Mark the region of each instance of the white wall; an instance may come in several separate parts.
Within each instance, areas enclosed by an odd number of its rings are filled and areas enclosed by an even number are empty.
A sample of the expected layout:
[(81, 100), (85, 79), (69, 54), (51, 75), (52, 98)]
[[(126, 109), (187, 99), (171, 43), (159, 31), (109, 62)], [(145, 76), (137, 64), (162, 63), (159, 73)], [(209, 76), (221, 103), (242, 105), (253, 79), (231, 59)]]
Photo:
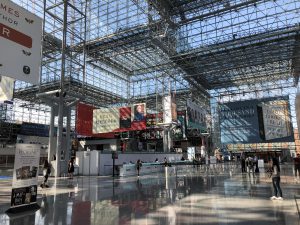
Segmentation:
[[(112, 168), (113, 162), (111, 153), (103, 153), (93, 150), (95, 151), (82, 151), (76, 152), (76, 163), (79, 167), (79, 175), (112, 175)], [(115, 159), (115, 165), (121, 165), (124, 163), (129, 163), (131, 160), (134, 164), (139, 159), (144, 162), (154, 162), (157, 157), (160, 162), (163, 162), (165, 157), (170, 161), (178, 161), (182, 159), (182, 154), (168, 154), (146, 153), (122, 153), (118, 152), (118, 159)]]
[[(129, 163), (131, 160), (134, 164), (139, 159), (144, 162), (154, 162), (157, 157), (160, 162), (163, 162), (165, 157), (170, 161), (178, 161), (182, 158), (182, 154), (167, 154), (147, 153), (128, 153), (122, 154), (124, 153), (119, 153), (118, 155), (118, 159), (115, 159), (115, 165), (121, 165), (124, 163)], [(112, 155), (110, 154), (102, 153), (101, 152), (100, 157), (99, 175), (108, 175), (104, 172), (111, 170), (113, 164)]]

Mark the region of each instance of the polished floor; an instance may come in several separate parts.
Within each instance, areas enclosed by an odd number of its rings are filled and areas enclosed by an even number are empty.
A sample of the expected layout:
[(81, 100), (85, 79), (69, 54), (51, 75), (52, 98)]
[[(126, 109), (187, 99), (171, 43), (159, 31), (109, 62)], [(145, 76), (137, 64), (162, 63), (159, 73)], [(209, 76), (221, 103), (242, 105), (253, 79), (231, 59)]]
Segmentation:
[(238, 225), (300, 225), (298, 212), (294, 196), (300, 194), (300, 184), (294, 179), (292, 165), (285, 165), (282, 171), (282, 188), (284, 197), (284, 201), (269, 199), (272, 194), (272, 187), (270, 178), (262, 171), (258, 174), (242, 174), (238, 165), (221, 164), (217, 166), (196, 168), (181, 168), (177, 170), (171, 167), (166, 174), (154, 174), (137, 177), (118, 178), (106, 177), (77, 177), (71, 180), (65, 178), (55, 179), (50, 179), (50, 188), (44, 189), (39, 189), (38, 204), (42, 207), (35, 212), (29, 212), (8, 217), (5, 213), (9, 206), (10, 179), (0, 179), (0, 225), (28, 225), (39, 224), (46, 225), (50, 224), (57, 225), (94, 225), (98, 224), (109, 225), (124, 225), (128, 224), (141, 225), (164, 224), (173, 225), (177, 224)]

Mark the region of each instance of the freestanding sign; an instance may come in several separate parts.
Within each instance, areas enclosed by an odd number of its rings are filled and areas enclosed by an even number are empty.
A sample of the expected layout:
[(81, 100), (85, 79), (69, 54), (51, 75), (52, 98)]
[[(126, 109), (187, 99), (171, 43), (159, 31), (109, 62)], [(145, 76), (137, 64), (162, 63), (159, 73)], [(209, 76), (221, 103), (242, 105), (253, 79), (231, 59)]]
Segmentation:
[(23, 208), (19, 211), (23, 211), (25, 207), (29, 207), (33, 205), (33, 204), (37, 206), (36, 202), (37, 198), (38, 169), (39, 165), (40, 153), (40, 145), (34, 144), (16, 144), (15, 161), (14, 166), (12, 187), (11, 202), (11, 207), (7, 212), (16, 212), (19, 210), (15, 208)]
[(0, 50), (1, 48), (0, 57), (0, 76), (6, 76), (34, 84), (39, 84), (39, 79), (41, 60), (41, 48), (42, 26), (42, 19), (38, 17), (14, 3), (8, 0), (0, 0)]

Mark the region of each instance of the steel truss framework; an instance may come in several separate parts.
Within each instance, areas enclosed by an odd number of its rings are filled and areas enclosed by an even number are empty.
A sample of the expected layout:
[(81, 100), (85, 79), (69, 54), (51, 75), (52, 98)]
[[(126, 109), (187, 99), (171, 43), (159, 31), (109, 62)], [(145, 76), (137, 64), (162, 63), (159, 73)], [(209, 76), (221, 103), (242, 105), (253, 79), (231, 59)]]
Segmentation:
[[(68, 25), (68, 31), (74, 35), (67, 36), (67, 66), (64, 84), (66, 90), (86, 96), (84, 102), (98, 106), (108, 106), (114, 104), (128, 104), (139, 101), (146, 101), (150, 110), (160, 110), (159, 100), (161, 96), (170, 92), (177, 92), (179, 107), (183, 108), (186, 99), (191, 98), (208, 108), (222, 99), (240, 100), (246, 98), (259, 97), (259, 92), (265, 96), (274, 96), (280, 92), (288, 94), (298, 83), (300, 71), (300, 29), (299, 22), (300, 2), (296, 0), (122, 0), (98, 1), (68, 0), (68, 4), (72, 7), (68, 14), (71, 19)], [(31, 102), (44, 103), (35, 96), (37, 92), (56, 89), (60, 78), (61, 67), (62, 25), (63, 0), (45, 0), (45, 8), (42, 1), (28, 0), (13, 0), (17, 3), (45, 19), (43, 46), (43, 64), (40, 87), (33, 87), (22, 82), (16, 82), (15, 97)]]

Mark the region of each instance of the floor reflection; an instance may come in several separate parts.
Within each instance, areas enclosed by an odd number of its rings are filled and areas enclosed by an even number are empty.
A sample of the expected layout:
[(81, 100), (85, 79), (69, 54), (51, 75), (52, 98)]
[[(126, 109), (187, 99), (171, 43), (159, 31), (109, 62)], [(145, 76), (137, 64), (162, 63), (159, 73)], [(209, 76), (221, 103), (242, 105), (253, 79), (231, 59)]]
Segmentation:
[[(52, 181), (52, 188), (45, 190), (39, 190), (40, 196), (38, 203), (41, 207), (37, 212), (10, 218), (5, 213), (0, 213), (1, 225), (38, 224), (48, 225), (52, 224), (71, 225), (90, 225), (103, 224), (107, 225), (142, 224), (207, 224), (211, 225), (218, 224), (234, 225), (239, 224), (245, 225), (254, 223), (267, 225), (272, 224), (298, 224), (298, 217), (295, 204), (292, 198), (279, 202), (273, 202), (268, 199), (272, 192), (270, 184), (265, 182), (265, 177), (260, 174), (240, 174), (238, 168), (222, 166), (218, 168), (188, 168), (184, 173), (175, 171), (172, 175), (156, 174), (140, 177), (116, 178), (82, 177), (71, 181), (64, 179)], [(298, 187), (283, 185), (283, 190), (288, 189), (294, 193), (299, 193)], [(1, 204), (2, 212), (9, 206)]]

